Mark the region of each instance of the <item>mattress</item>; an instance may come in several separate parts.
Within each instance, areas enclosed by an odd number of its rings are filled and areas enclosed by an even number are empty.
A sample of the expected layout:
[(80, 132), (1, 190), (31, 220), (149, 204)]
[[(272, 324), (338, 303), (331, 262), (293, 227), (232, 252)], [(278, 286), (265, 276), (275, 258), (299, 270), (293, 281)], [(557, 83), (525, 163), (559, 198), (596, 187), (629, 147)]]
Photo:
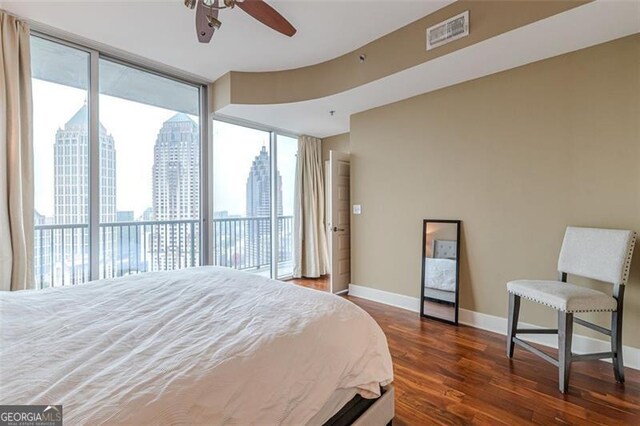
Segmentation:
[(441, 290), (429, 288), (425, 287), (424, 292), (424, 297), (429, 299), (433, 299), (445, 302), (451, 303), (455, 303), (456, 296), (455, 292)]
[(150, 273), (68, 287), (0, 294), (0, 400), (5, 404), (63, 404), (66, 424), (107, 423), (152, 424), (198, 423), (215, 424), (301, 424), (322, 421), (324, 407), (354, 391), (366, 398), (378, 397), (380, 388), (393, 380), (392, 364), (385, 336), (380, 328), (366, 312), (345, 299), (329, 294), (224, 268), (201, 267), (180, 271)]

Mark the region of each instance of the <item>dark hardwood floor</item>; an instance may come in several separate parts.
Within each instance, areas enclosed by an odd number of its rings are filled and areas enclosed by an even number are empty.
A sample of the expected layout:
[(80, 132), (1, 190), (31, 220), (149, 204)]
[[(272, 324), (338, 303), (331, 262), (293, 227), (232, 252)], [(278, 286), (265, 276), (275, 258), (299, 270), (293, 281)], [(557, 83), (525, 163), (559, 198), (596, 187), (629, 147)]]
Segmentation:
[[(611, 364), (602, 361), (573, 363), (569, 391), (565, 396), (557, 391), (557, 369), (543, 360), (517, 347), (513, 361), (505, 356), (505, 336), (465, 326), (454, 327), (434, 321), (419, 318), (418, 314), (357, 298), (345, 296), (350, 300), (370, 313), (386, 333), (394, 364), (396, 399), (396, 415), (393, 425), (470, 424), (573, 424), (640, 425), (640, 371), (625, 368), (626, 382), (623, 386), (615, 383)], [(327, 288), (327, 280), (301, 280), (298, 284), (323, 289)]]
[(326, 275), (316, 279), (310, 278), (303, 278), (293, 279), (289, 280), (289, 281), (302, 286), (324, 291), (329, 291), (329, 277), (330, 276)]

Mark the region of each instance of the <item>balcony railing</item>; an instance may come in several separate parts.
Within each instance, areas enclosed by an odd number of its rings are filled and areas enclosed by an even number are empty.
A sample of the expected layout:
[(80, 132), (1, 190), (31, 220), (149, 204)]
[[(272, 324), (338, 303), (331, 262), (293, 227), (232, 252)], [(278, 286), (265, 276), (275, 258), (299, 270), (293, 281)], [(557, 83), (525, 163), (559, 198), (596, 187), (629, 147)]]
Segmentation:
[[(214, 264), (242, 270), (249, 269), (261, 269), (271, 264), (271, 238), (270, 234), (271, 220), (267, 217), (251, 217), (249, 218), (227, 218), (214, 220), (213, 235)], [(279, 216), (278, 221), (278, 230), (277, 234), (278, 242), (279, 262), (292, 261), (292, 216)]]
[[(172, 221), (145, 221), (102, 223), (99, 228), (98, 255), (98, 277), (108, 278), (150, 271), (178, 269), (201, 264), (200, 247), (200, 220), (176, 220)], [(89, 239), (88, 225), (72, 224), (68, 225), (36, 225), (34, 242), (35, 272), (36, 285), (42, 288), (81, 283), (90, 280)], [(265, 217), (246, 217), (242, 218), (221, 218), (213, 220), (213, 264), (244, 270), (266, 268), (271, 262), (271, 220)], [(278, 216), (278, 264), (290, 263), (292, 259), (292, 238), (293, 218), (289, 216)]]

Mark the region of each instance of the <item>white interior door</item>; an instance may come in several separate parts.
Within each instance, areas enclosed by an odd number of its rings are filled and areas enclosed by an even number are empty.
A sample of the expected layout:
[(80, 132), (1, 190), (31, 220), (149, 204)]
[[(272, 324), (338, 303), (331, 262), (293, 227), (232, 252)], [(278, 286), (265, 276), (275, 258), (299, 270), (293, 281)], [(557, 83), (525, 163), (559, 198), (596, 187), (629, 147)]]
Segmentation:
[(330, 243), (330, 256), (331, 260), (330, 271), (330, 285), (332, 294), (347, 291), (350, 280), (350, 167), (349, 154), (335, 151), (330, 151), (329, 167), (330, 171), (329, 183), (330, 187), (330, 212), (327, 224)]

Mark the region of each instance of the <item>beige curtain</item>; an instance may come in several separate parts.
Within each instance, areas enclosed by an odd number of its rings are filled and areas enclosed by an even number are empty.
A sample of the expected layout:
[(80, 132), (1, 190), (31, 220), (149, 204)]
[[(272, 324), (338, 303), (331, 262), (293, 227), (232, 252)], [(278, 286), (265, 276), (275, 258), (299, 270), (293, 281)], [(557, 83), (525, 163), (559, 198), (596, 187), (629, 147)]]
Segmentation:
[(19, 290), (33, 288), (33, 219), (34, 215), (33, 196), (32, 107), (30, 54), (28, 25), (12, 16), (0, 11), (0, 290)]
[(294, 277), (317, 277), (328, 273), (328, 254), (325, 227), (325, 204), (323, 166), (321, 151), (321, 140), (307, 136), (301, 136), (298, 142), (298, 154), (295, 185), (294, 234), (294, 266), (293, 273)]

